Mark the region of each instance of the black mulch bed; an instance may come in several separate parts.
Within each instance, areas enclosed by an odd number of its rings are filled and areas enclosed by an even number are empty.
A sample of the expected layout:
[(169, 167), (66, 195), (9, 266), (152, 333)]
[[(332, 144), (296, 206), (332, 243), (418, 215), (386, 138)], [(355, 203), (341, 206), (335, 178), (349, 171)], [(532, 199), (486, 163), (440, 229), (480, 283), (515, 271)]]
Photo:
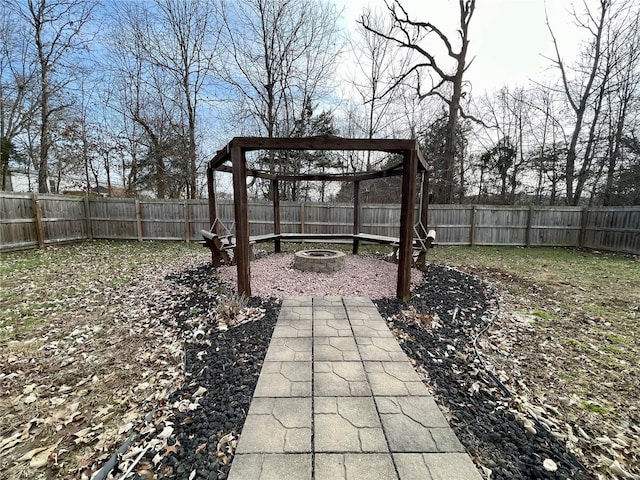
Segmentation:
[[(218, 282), (215, 268), (204, 266), (166, 277), (176, 288), (172, 297), (149, 303), (149, 308), (171, 326), (182, 330), (186, 339), (185, 350), (186, 383), (167, 400), (169, 406), (181, 401), (192, 402), (194, 393), (203, 386), (208, 391), (200, 400), (198, 409), (183, 412), (173, 409), (175, 415), (170, 418), (174, 430), (168, 442), (170, 449), (159, 452), (164, 458), (154, 467), (156, 478), (207, 480), (226, 479), (231, 465), (218, 464), (216, 453), (218, 442), (224, 436), (231, 433), (236, 437), (241, 432), (281, 305), (276, 301), (252, 297), (245, 306), (265, 309), (264, 316), (261, 320), (242, 324), (219, 332), (214, 321), (206, 323), (197, 321), (206, 312), (214, 311), (226, 289)], [(157, 452), (148, 452), (140, 465), (153, 465), (152, 459)], [(204, 336), (193, 339), (193, 331), (204, 330)], [(156, 426), (156, 433), (164, 430), (161, 424)], [(186, 285), (190, 294), (180, 293)], [(138, 475), (131, 478), (142, 479), (147, 477)]]
[[(373, 301), (391, 328), (400, 331), (400, 343), (406, 354), (425, 369), (434, 387), (437, 402), (448, 410), (450, 425), (475, 462), (492, 470), (491, 478), (496, 480), (533, 479), (591, 479), (595, 477), (585, 471), (573, 455), (541, 425), (537, 425), (535, 434), (529, 433), (509, 409), (509, 393), (499, 381), (488, 374), (475, 352), (474, 339), (491, 323), (496, 311), (495, 296), (488, 286), (474, 277), (450, 268), (436, 265), (428, 265), (422, 284), (415, 289), (408, 304), (396, 299), (385, 299)], [(401, 310), (410, 311), (410, 304), (428, 322), (427, 328), (405, 320)], [(551, 472), (543, 468), (544, 459), (552, 459), (557, 465), (557, 471)], [(431, 324), (433, 314), (437, 315), (435, 329)]]
[[(390, 298), (373, 301), (391, 328), (398, 332), (401, 346), (417, 366), (423, 366), (431, 380), (438, 403), (447, 410), (450, 423), (459, 439), (476, 462), (492, 471), (491, 478), (496, 480), (533, 479), (591, 479), (596, 478), (583, 470), (579, 462), (539, 424), (535, 435), (528, 432), (509, 410), (509, 394), (487, 374), (475, 353), (474, 338), (488, 326), (496, 310), (493, 292), (476, 278), (447, 267), (428, 265), (422, 284), (415, 289), (409, 303)], [(251, 298), (248, 306), (266, 309), (262, 320), (245, 324), (220, 332), (211, 324), (202, 340), (185, 342), (185, 362), (188, 382), (169, 398), (169, 404), (191, 397), (201, 387), (208, 389), (196, 410), (175, 413), (169, 451), (159, 452), (164, 458), (154, 467), (156, 478), (179, 479), (227, 479), (230, 466), (217, 463), (216, 448), (221, 437), (230, 433), (238, 435), (241, 431), (280, 307), (277, 301)], [(173, 326), (182, 329), (188, 339), (195, 326), (189, 320), (191, 315), (214, 308), (224, 288), (218, 283), (214, 268), (205, 266), (168, 277), (175, 285), (190, 286), (191, 293), (186, 295), (176, 292), (171, 302), (150, 303), (150, 309), (170, 319)], [(439, 326), (424, 328), (404, 319), (403, 311), (411, 306), (424, 318), (431, 319), (433, 315)], [(545, 459), (552, 459), (559, 466), (556, 472), (547, 471), (542, 467)], [(145, 461), (149, 466), (156, 452), (149, 452)], [(158, 424), (155, 431), (161, 431), (163, 426)]]

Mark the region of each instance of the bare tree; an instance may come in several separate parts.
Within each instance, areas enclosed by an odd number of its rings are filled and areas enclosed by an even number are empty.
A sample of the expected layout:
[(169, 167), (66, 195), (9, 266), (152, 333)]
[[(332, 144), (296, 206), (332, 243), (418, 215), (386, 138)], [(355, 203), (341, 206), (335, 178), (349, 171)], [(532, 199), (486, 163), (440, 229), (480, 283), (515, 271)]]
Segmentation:
[(612, 74), (612, 86), (607, 92), (608, 127), (607, 154), (600, 167), (606, 171), (606, 176), (602, 200), (605, 205), (610, 205), (612, 201), (615, 177), (620, 165), (624, 151), (625, 135), (629, 135), (630, 127), (638, 127), (637, 119), (635, 124), (631, 117), (637, 115), (640, 103), (640, 8), (626, 16), (628, 29), (615, 29), (619, 33), (617, 42), (610, 44), (607, 55), (616, 67)]
[(548, 28), (555, 47), (555, 57), (552, 61), (560, 73), (562, 91), (573, 114), (572, 131), (568, 144), (565, 174), (567, 204), (576, 205), (581, 201), (584, 192), (590, 187), (592, 202), (599, 187), (603, 171), (607, 170), (606, 184), (610, 186), (620, 151), (620, 146), (628, 120), (630, 103), (637, 94), (638, 77), (635, 72), (638, 64), (638, 3), (627, 0), (598, 0), (595, 8), (584, 1), (582, 12), (572, 11), (574, 22), (588, 37), (582, 45), (578, 61), (572, 65), (562, 58), (559, 44), (547, 18)]
[(37, 71), (30, 57), (29, 42), (19, 30), (19, 25), (12, 16), (11, 11), (3, 6), (0, 15), (0, 161), (1, 173), (0, 190), (4, 190), (8, 187), (10, 158), (17, 155), (19, 136), (25, 132), (37, 114), (38, 107), (37, 94)]
[(189, 197), (196, 195), (196, 129), (198, 96), (211, 63), (211, 56), (199, 57), (208, 52), (204, 37), (199, 36), (197, 42), (188, 35), (204, 34), (202, 25), (193, 26), (194, 32), (189, 32), (188, 19), (194, 20), (198, 13), (181, 0), (164, 3), (170, 7), (187, 8), (180, 15), (176, 14), (172, 21), (155, 15), (170, 15), (161, 9), (159, 14), (147, 4), (121, 3), (110, 36), (110, 64), (114, 72), (111, 78), (120, 85), (118, 95), (114, 94), (109, 105), (123, 117), (123, 129), (127, 131), (131, 166), (128, 177), (129, 188), (136, 191), (154, 189), (158, 198), (177, 198), (185, 194)]
[(531, 137), (532, 114), (530, 92), (521, 87), (510, 88), (505, 86), (491, 95), (486, 95), (480, 99), (485, 118), (485, 123), (492, 125), (492, 129), (483, 129), (487, 139), (483, 138), (481, 143), (484, 151), (480, 157), (482, 172), (491, 173), (492, 168), (497, 173), (501, 181), (499, 201), (506, 204), (515, 202), (517, 194), (526, 193), (524, 177), (528, 168)]
[[(222, 13), (224, 28), (224, 44), (229, 59), (221, 70), (222, 77), (232, 88), (232, 97), (235, 101), (237, 128), (250, 131), (249, 135), (261, 134), (270, 137), (300, 135), (310, 131), (308, 127), (318, 122), (311, 121), (319, 106), (319, 101), (327, 95), (333, 80), (332, 76), (342, 47), (342, 39), (338, 24), (339, 15), (334, 6), (328, 2), (312, 0), (244, 0), (237, 2), (222, 2)], [(253, 158), (257, 166), (272, 172), (301, 172), (313, 157), (282, 152), (269, 151)], [(271, 183), (256, 181), (253, 187), (267, 197), (271, 197)], [(284, 198), (295, 198), (300, 194), (295, 184), (285, 185), (290, 190), (282, 194)]]
[[(391, 28), (383, 31), (371, 22), (371, 17), (365, 13), (360, 21), (364, 28), (404, 49), (408, 49), (415, 54), (418, 60), (394, 79), (391, 88), (406, 82), (414, 82), (417, 94), (420, 98), (437, 97), (447, 105), (448, 114), (446, 143), (444, 149), (442, 177), (434, 192), (435, 202), (452, 203), (454, 196), (454, 164), (456, 152), (456, 134), (459, 116), (466, 116), (462, 109), (463, 87), (464, 72), (468, 69), (467, 54), (469, 43), (469, 26), (475, 10), (475, 0), (458, 0), (459, 12), (458, 39), (454, 42), (442, 29), (430, 22), (411, 19), (408, 13), (399, 0), (393, 0), (393, 3), (385, 2), (392, 21)], [(446, 53), (446, 59), (436, 58), (435, 48), (428, 49), (424, 41), (435, 37), (439, 45)], [(428, 77), (427, 87), (423, 86), (425, 70)]]
[(558, 93), (549, 88), (536, 88), (533, 89), (530, 106), (535, 110), (531, 120), (531, 128), (532, 146), (528, 153), (530, 157), (531, 167), (535, 174), (536, 179), (535, 194), (536, 202), (540, 204), (546, 202), (545, 198), (548, 194), (548, 201), (551, 206), (556, 204), (561, 182), (564, 176), (560, 167), (561, 161), (566, 155), (566, 135), (563, 124), (560, 120), (561, 116), (557, 108), (561, 103), (555, 100)]
[(34, 54), (38, 72), (40, 140), (38, 174), (38, 186), (40, 192), (48, 192), (48, 154), (52, 144), (51, 133), (51, 121), (54, 114), (68, 106), (59, 96), (71, 80), (67, 63), (68, 57), (84, 45), (86, 40), (83, 36), (83, 31), (90, 19), (96, 3), (91, 0), (27, 0), (23, 2), (5, 2), (4, 8), (10, 8), (25, 22), (35, 47)]
[[(354, 57), (354, 68), (348, 71), (347, 80), (357, 95), (357, 103), (353, 103), (351, 121), (357, 121), (356, 131), (351, 133), (368, 138), (374, 138), (382, 134), (392, 137), (394, 125), (402, 114), (401, 109), (400, 98), (405, 92), (400, 88), (395, 88), (386, 95), (381, 95), (390, 87), (389, 83), (399, 71), (406, 70), (409, 56), (402, 53), (389, 41), (358, 24), (357, 37), (351, 40), (351, 53)], [(370, 170), (386, 160), (386, 156), (372, 156), (372, 152), (366, 152), (363, 160), (357, 161), (354, 157), (358, 152), (350, 152), (350, 162), (355, 170)], [(367, 13), (371, 27), (383, 31), (387, 29), (386, 20), (378, 11)], [(354, 165), (362, 161), (363, 165)]]
[[(300, 118), (308, 102), (316, 103), (329, 85), (336, 63), (336, 57), (341, 49), (341, 39), (338, 27), (338, 12), (329, 3), (312, 0), (245, 0), (240, 2), (223, 3), (224, 35), (224, 44), (230, 59), (222, 73), (225, 79), (235, 90), (247, 115), (244, 119), (252, 121), (253, 132), (260, 131), (268, 137), (289, 135), (295, 128), (295, 121)], [(272, 170), (276, 165), (268, 165)]]
[[(576, 194), (575, 184), (576, 178), (576, 166), (578, 142), (582, 134), (589, 107), (594, 101), (593, 97), (598, 88), (597, 82), (602, 60), (603, 43), (606, 27), (612, 4), (611, 0), (597, 0), (598, 10), (593, 12), (585, 2), (585, 20), (581, 19), (579, 14), (574, 10), (573, 14), (577, 24), (590, 33), (590, 37), (583, 49), (582, 62), (572, 71), (563, 59), (560, 51), (560, 47), (547, 16), (547, 24), (555, 49), (556, 57), (552, 60), (560, 72), (564, 94), (575, 116), (573, 131), (569, 141), (565, 169), (566, 191), (567, 204), (576, 205), (580, 199)], [(573, 82), (571, 76), (572, 72), (577, 78)]]
[(214, 10), (211, 2), (207, 0), (154, 0), (157, 8), (146, 10), (151, 17), (146, 25), (145, 39), (142, 44), (150, 63), (156, 67), (166, 71), (176, 84), (180, 96), (166, 96), (168, 102), (174, 102), (185, 118), (188, 135), (186, 171), (186, 198), (195, 198), (198, 190), (196, 182), (197, 164), (197, 154), (196, 137), (199, 100), (207, 78), (212, 74), (214, 63), (221, 61), (218, 57), (217, 42), (219, 33)]

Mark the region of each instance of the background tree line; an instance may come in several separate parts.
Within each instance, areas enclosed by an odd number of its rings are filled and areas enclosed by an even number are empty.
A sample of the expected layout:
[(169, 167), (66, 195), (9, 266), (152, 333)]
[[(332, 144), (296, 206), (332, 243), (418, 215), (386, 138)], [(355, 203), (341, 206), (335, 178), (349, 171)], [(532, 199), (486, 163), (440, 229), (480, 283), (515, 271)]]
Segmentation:
[[(456, 0), (458, 15), (454, 26), (437, 24), (426, 11), (412, 12), (399, 0), (391, 0), (363, 12), (356, 25), (346, 25), (337, 6), (328, 0), (119, 0), (0, 0), (0, 151), (2, 190), (7, 188), (10, 169), (34, 173), (31, 188), (43, 192), (57, 190), (64, 175), (72, 174), (82, 179), (77, 188), (106, 191), (109, 195), (151, 195), (161, 198), (195, 198), (204, 194), (204, 166), (213, 153), (234, 136), (289, 136), (334, 135), (365, 138), (417, 138), (431, 165), (431, 200), (442, 203), (640, 204), (640, 144), (638, 124), (640, 77), (639, 0), (590, 0), (569, 5), (582, 41), (579, 52), (567, 57), (551, 22), (547, 21), (556, 54), (548, 58), (549, 74), (519, 86), (495, 84), (495, 91), (475, 94), (468, 79), (476, 0)], [(365, 152), (257, 152), (250, 159), (254, 167), (272, 172), (355, 171), (377, 169), (400, 161), (396, 158)], [(285, 184), (281, 196), (285, 199), (350, 199), (349, 185)], [(363, 202), (396, 202), (398, 198), (398, 179), (380, 179), (363, 185)], [(269, 197), (270, 184), (257, 181), (251, 185), (253, 195)], [(219, 178), (219, 190), (225, 192), (225, 179)]]

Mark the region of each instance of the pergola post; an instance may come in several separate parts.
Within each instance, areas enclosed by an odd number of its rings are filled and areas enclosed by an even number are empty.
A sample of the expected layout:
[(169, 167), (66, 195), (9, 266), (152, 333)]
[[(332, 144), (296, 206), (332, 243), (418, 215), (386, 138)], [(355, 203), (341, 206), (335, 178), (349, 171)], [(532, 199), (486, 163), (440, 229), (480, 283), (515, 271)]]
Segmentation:
[(353, 247), (352, 252), (354, 255), (358, 254), (360, 241), (356, 236), (360, 233), (361, 226), (360, 211), (360, 181), (354, 181), (354, 200), (353, 223)]
[[(271, 180), (271, 189), (273, 196), (273, 226), (275, 235), (280, 235), (281, 231), (280, 218), (280, 205), (279, 184), (278, 179), (273, 179), (275, 180)], [(281, 253), (281, 241), (279, 237), (274, 240), (274, 249), (275, 253)]]
[(404, 151), (404, 158), (402, 178), (401, 217), (400, 222), (398, 271), (397, 298), (406, 301), (410, 298), (411, 267), (413, 254), (413, 236), (414, 210), (416, 202), (416, 190), (417, 156), (415, 150)]
[(236, 230), (236, 245), (234, 254), (237, 270), (237, 285), (238, 293), (242, 296), (251, 297), (250, 272), (250, 255), (248, 209), (248, 198), (246, 181), (247, 175), (244, 151), (239, 147), (233, 145), (230, 150), (233, 170), (234, 209)]

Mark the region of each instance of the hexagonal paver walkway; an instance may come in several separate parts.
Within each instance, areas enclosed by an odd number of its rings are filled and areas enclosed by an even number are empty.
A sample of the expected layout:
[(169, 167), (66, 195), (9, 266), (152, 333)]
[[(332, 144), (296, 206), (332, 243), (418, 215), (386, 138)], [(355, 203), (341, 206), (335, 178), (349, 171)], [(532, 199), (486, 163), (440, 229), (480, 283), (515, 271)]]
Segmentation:
[(230, 471), (229, 480), (478, 480), (482, 478), (431, 396), (370, 299), (362, 297), (295, 297), (284, 300)]

